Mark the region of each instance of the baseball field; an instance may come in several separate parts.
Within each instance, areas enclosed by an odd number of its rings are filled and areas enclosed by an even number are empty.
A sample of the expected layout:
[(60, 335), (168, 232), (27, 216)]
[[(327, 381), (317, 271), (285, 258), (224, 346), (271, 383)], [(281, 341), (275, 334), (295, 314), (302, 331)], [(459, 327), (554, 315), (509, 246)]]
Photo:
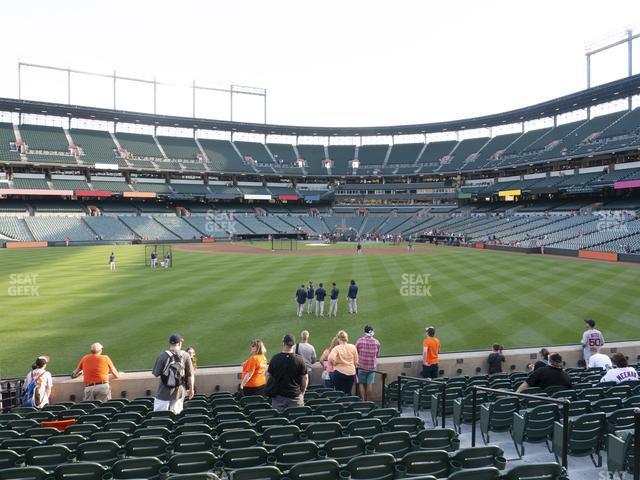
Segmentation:
[[(413, 254), (395, 246), (367, 245), (363, 256), (355, 256), (353, 244), (322, 247), (299, 244), (298, 250), (272, 252), (268, 243), (248, 245), (179, 245), (173, 246), (174, 268), (152, 270), (144, 265), (144, 246), (114, 246), (0, 250), (0, 310), (1, 320), (0, 377), (25, 375), (37, 354), (50, 355), (49, 369), (55, 374), (70, 372), (91, 343), (99, 340), (120, 370), (150, 369), (158, 352), (165, 348), (169, 335), (177, 331), (196, 349), (199, 365), (237, 364), (246, 358), (250, 339), (263, 338), (271, 355), (279, 349), (282, 335), (308, 329), (316, 349), (322, 350), (338, 330), (345, 328), (355, 342), (367, 323), (373, 325), (382, 345), (382, 355), (419, 353), (425, 326), (435, 325), (445, 351), (488, 349), (494, 341), (509, 347), (577, 343), (583, 330), (583, 318), (594, 318), (608, 340), (640, 338), (640, 296), (638, 292), (639, 266), (545, 256), (541, 257), (458, 248), (418, 246)], [(295, 289), (310, 280), (327, 284), (335, 280), (341, 290), (338, 318), (295, 317)], [(358, 315), (347, 315), (346, 293), (349, 280), (354, 278), (360, 287)], [(112, 251), (116, 254), (117, 270), (110, 273), (107, 262)]]

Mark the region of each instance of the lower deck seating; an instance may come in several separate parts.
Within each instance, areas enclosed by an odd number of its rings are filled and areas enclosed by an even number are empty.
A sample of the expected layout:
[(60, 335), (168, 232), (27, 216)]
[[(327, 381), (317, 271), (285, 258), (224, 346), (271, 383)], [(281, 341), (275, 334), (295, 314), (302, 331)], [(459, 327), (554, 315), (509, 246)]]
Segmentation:
[(91, 241), (95, 240), (95, 236), (81, 218), (77, 217), (46, 217), (39, 216), (35, 217), (27, 217), (24, 219), (29, 229), (37, 241), (63, 241), (66, 239), (73, 241)]

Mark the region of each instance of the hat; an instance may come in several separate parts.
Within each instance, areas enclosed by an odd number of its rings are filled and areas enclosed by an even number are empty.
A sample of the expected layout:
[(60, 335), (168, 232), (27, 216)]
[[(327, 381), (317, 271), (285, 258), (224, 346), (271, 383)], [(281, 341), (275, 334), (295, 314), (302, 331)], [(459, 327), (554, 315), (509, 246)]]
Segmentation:
[(596, 323), (595, 322), (595, 321), (591, 319), (586, 319), (588, 320), (584, 320), (584, 323), (588, 325), (592, 328), (594, 328)]
[(50, 357), (46, 355), (42, 355), (36, 358), (39, 359), (44, 359), (44, 360), (47, 364), (50, 360)]
[(295, 340), (293, 336), (289, 334), (286, 334), (283, 338), (283, 344), (288, 346), (292, 346), (295, 344)]
[(177, 334), (173, 334), (169, 339), (169, 343), (172, 345), (175, 345), (184, 341), (184, 339), (181, 335)]
[(374, 334), (374, 330), (372, 326), (368, 325), (367, 324), (364, 328), (364, 333), (372, 335)]

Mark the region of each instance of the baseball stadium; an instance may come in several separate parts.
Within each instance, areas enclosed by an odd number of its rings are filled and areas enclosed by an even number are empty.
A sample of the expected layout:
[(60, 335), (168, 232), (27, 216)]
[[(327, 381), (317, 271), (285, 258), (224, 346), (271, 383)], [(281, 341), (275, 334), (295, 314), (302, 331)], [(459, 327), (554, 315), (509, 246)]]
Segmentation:
[[(267, 90), (259, 87), (186, 85), (180, 115), (159, 110), (164, 83), (150, 75), (139, 77), (19, 60), (17, 95), (4, 96), (0, 77), (0, 306), (3, 343), (0, 353), (0, 480), (243, 479), (395, 480), (400, 478), (466, 480), (640, 479), (640, 203), (640, 77), (635, 64), (640, 30), (631, 28), (587, 48), (587, 87), (491, 114), (429, 122), (371, 126), (315, 126), (267, 122)], [(628, 70), (618, 78), (597, 84), (591, 81), (592, 58), (614, 48), (625, 48)], [(211, 90), (229, 97), (230, 118), (199, 114), (198, 98)], [(283, 393), (279, 354), (303, 366), (296, 396)], [(132, 81), (153, 99), (151, 109), (124, 109), (119, 96)], [(110, 101), (73, 101), (82, 79), (97, 79), (105, 85)], [(59, 76), (66, 101), (23, 94), (29, 85), (45, 86), (47, 74)], [(256, 98), (265, 121), (234, 120), (234, 102), (244, 95)], [(255, 383), (245, 359), (265, 354), (262, 384)], [(108, 359), (102, 376), (91, 375), (87, 357)], [(175, 353), (179, 382), (172, 386), (167, 372)], [(345, 367), (342, 363), (351, 346), (358, 355)], [(109, 389), (108, 397), (94, 396), (96, 387)]]

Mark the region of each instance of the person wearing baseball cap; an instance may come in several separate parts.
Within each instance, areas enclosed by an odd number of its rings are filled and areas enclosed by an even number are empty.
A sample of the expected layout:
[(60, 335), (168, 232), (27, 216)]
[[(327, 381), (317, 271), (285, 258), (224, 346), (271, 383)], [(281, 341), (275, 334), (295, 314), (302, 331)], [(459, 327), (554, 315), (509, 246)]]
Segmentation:
[(380, 350), (380, 342), (374, 338), (375, 331), (371, 325), (364, 326), (364, 335), (356, 341), (356, 349), (358, 353), (358, 391), (363, 401), (372, 400), (373, 396), (373, 386), (375, 382), (375, 371), (377, 367), (377, 360)]
[(272, 407), (280, 412), (289, 406), (304, 406), (304, 395), (306, 391), (308, 383), (308, 377), (307, 368), (303, 357), (294, 352), (295, 339), (292, 335), (288, 334), (283, 337), (282, 344), (282, 351), (274, 355), (269, 363), (267, 372), (268, 376), (265, 394), (272, 399)]
[(35, 383), (34, 394), (32, 400), (33, 402), (31, 406), (40, 409), (48, 404), (52, 389), (53, 383), (51, 374), (46, 369), (48, 363), (50, 359), (49, 356), (43, 355), (37, 357), (35, 361), (32, 365), (32, 369), (27, 375), (25, 381), (25, 391), (33, 381)]
[(583, 357), (585, 362), (585, 366), (589, 364), (589, 359), (591, 354), (590, 349), (592, 347), (599, 349), (603, 347), (605, 343), (604, 338), (601, 332), (595, 328), (596, 322), (591, 319), (584, 320), (586, 329), (582, 336), (581, 345), (583, 349)]
[(112, 362), (109, 356), (102, 354), (103, 346), (99, 342), (95, 342), (90, 347), (90, 353), (82, 357), (75, 370), (71, 373), (71, 378), (75, 378), (83, 374), (84, 386), (84, 401), (106, 401), (111, 399), (111, 392), (109, 375), (111, 374), (113, 378), (118, 378), (120, 374)]
[(184, 339), (180, 334), (172, 334), (169, 339), (169, 349), (163, 352), (157, 357), (152, 373), (156, 377), (161, 377), (154, 401), (154, 411), (170, 411), (177, 414), (182, 412), (185, 395), (190, 399), (194, 396), (194, 388), (195, 376), (191, 357), (187, 352), (182, 350)]
[(559, 386), (565, 389), (572, 389), (572, 382), (570, 377), (563, 369), (563, 359), (561, 355), (557, 353), (550, 353), (547, 367), (539, 368), (530, 374), (528, 378), (517, 388), (517, 393), (522, 392), (531, 387), (539, 387), (543, 389), (554, 386)]
[(435, 326), (425, 327), (426, 337), (423, 341), (423, 367), (420, 375), (424, 378), (437, 378), (439, 370), (438, 360), (438, 356), (440, 352), (440, 341), (435, 336)]

